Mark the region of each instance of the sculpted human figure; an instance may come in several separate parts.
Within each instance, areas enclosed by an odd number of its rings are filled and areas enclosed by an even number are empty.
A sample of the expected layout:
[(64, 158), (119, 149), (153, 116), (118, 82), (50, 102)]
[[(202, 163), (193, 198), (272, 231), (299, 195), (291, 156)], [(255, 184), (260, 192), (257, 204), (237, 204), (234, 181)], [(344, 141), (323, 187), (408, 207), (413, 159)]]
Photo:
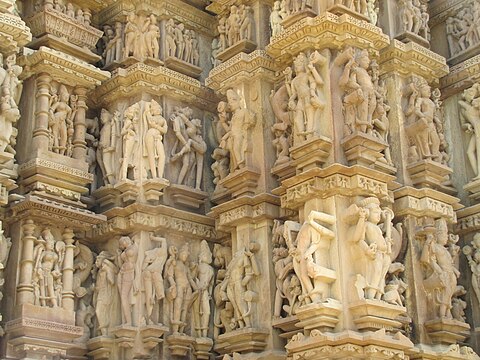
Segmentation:
[(362, 50), (356, 57), (352, 56), (346, 64), (342, 75), (339, 81), (340, 87), (345, 89), (346, 93), (344, 101), (346, 124), (352, 124), (355, 130), (361, 132), (371, 134), (373, 129), (373, 114), (376, 108), (376, 100), (375, 89), (370, 75), (368, 72), (370, 65), (370, 59), (367, 50)]
[(272, 91), (270, 95), (270, 103), (276, 119), (276, 123), (270, 128), (275, 137), (272, 143), (276, 149), (277, 157), (274, 166), (288, 162), (290, 159), (290, 148), (292, 141), (292, 129), (290, 117), (290, 113), (288, 110), (288, 105), (289, 95), (286, 86), (284, 85), (277, 90), (277, 92)]
[(198, 295), (193, 304), (194, 323), (196, 332), (199, 337), (207, 337), (211, 312), (210, 305), (214, 275), (214, 271), (211, 265), (212, 261), (212, 254), (206, 241), (202, 240), (198, 257), (197, 276), (195, 280)]
[(154, 179), (163, 177), (166, 157), (163, 142), (163, 137), (166, 133), (168, 129), (167, 121), (162, 115), (163, 110), (159, 103), (153, 100), (149, 103), (146, 103), (143, 115), (144, 123), (146, 126), (147, 130), (144, 137), (144, 146), (147, 157), (151, 175)]
[(414, 6), (412, 0), (400, 0), (401, 10), (401, 15), (403, 27), (403, 31), (413, 32), (414, 22), (414, 15), (415, 17)]
[(142, 266), (142, 272), (143, 286), (145, 290), (146, 308), (146, 321), (149, 325), (152, 321), (152, 315), (154, 304), (162, 300), (165, 296), (163, 276), (163, 271), (164, 265), (167, 259), (167, 246), (166, 239), (161, 237), (157, 237), (150, 233), (150, 240), (160, 243), (160, 246), (150, 250), (145, 251), (145, 255)]
[(187, 62), (192, 62), (192, 50), (193, 52), (192, 35), (190, 29), (186, 29), (185, 28), (183, 38), (184, 36), (185, 48), (184, 55), (182, 60), (183, 60)]
[(249, 284), (253, 277), (260, 275), (258, 265), (253, 252), (244, 248), (236, 252), (228, 266), (226, 271), (225, 278), (222, 285), (222, 289), (226, 294), (228, 301), (232, 304), (234, 312), (234, 320), (237, 328), (252, 327), (251, 314), (252, 310), (251, 308), (254, 295), (249, 288)]
[(240, 39), (240, 28), (242, 20), (238, 12), (238, 7), (233, 4), (230, 8), (230, 14), (226, 21), (226, 29), (228, 44), (229, 47), (237, 43)]
[(183, 59), (184, 55), (185, 48), (184, 31), (184, 23), (180, 23), (176, 25), (175, 24), (174, 31), (176, 47), (176, 54), (175, 56), (179, 59)]
[(49, 228), (45, 228), (38, 239), (37, 244), (34, 249), (34, 279), (37, 279), (38, 283), (39, 296), (37, 300), (40, 306), (44, 306), (57, 307), (61, 306), (55, 288), (55, 284), (61, 283), (62, 271), (65, 249), (65, 243), (62, 241), (56, 241)]
[(147, 52), (147, 56), (158, 60), (159, 54), (159, 49), (160, 29), (157, 24), (157, 19), (155, 15), (151, 14), (147, 23), (148, 24), (145, 35), (145, 45)]
[(95, 307), (95, 312), (97, 320), (97, 329), (101, 336), (108, 336), (108, 331), (110, 324), (110, 314), (113, 301), (115, 281), (117, 275), (118, 269), (114, 263), (112, 262), (113, 256), (106, 251), (102, 251), (97, 257), (95, 261), (95, 265), (97, 268), (93, 298), (93, 303)]
[(437, 161), (441, 161), (440, 146), (440, 139), (435, 124), (434, 120), (436, 109), (435, 103), (431, 100), (431, 90), (429, 85), (424, 80), (417, 83), (413, 82), (410, 85), (411, 94), (409, 100), (408, 106), (405, 113), (410, 124), (416, 125), (412, 130), (413, 134), (409, 135), (414, 138), (417, 149), (422, 159), (430, 159)]
[(125, 26), (124, 33), (125, 38), (124, 45), (124, 58), (128, 58), (131, 54), (135, 54), (137, 51), (136, 49), (138, 45), (137, 43), (140, 37), (140, 31), (136, 22), (137, 18), (134, 12), (127, 14), (127, 22)]
[(319, 110), (323, 109), (325, 105), (321, 99), (318, 92), (323, 86), (324, 82), (316, 67), (317, 64), (323, 66), (326, 62), (326, 58), (316, 51), (308, 58), (304, 53), (300, 53), (294, 60), (294, 66), (295, 76), (292, 80), (289, 70), (286, 74), (286, 84), (289, 95), (288, 109), (292, 111), (294, 128), (293, 132), (294, 136), (294, 143), (297, 144), (309, 139), (314, 135), (316, 122), (319, 121)]
[(272, 11), (270, 15), (270, 27), (272, 32), (272, 36), (274, 36), (281, 32), (283, 28), (282, 27), (281, 23), (283, 19), (281, 15), (281, 2), (278, 0), (274, 2), (274, 3)]
[(241, 13), (240, 18), (241, 22), (240, 31), (240, 39), (245, 40), (250, 40), (252, 37), (252, 10), (250, 6), (242, 5), (241, 6)]
[(103, 178), (106, 185), (109, 184), (113, 185), (115, 182), (115, 175), (114, 171), (115, 167), (114, 160), (117, 141), (117, 133), (116, 120), (118, 117), (118, 111), (113, 115), (105, 109), (101, 109), (100, 119), (101, 125), (99, 144), (97, 150), (97, 160), (103, 175)]
[(52, 151), (65, 156), (67, 141), (67, 128), (73, 127), (72, 110), (68, 103), (70, 98), (67, 88), (64, 85), (60, 85), (58, 99), (51, 106), (49, 116), (50, 114), (49, 125), (53, 140)]
[(230, 168), (232, 172), (245, 166), (245, 160), (246, 152), (250, 150), (249, 146), (251, 135), (251, 128), (256, 125), (255, 115), (245, 108), (241, 101), (240, 97), (234, 90), (230, 89), (227, 92), (227, 102), (232, 114), (230, 122), (230, 140), (227, 144), (230, 155)]
[(220, 17), (219, 20), (217, 28), (219, 34), (220, 52), (224, 50), (228, 47), (227, 36), (227, 19), (224, 17)]
[(126, 236), (122, 236), (119, 240), (119, 248), (118, 261), (120, 268), (117, 277), (117, 285), (120, 297), (122, 312), (122, 325), (132, 325), (132, 312), (131, 308), (132, 302), (132, 298), (139, 290), (135, 285), (135, 270), (138, 253), (138, 247), (136, 243), (132, 241), (130, 237)]
[(442, 218), (435, 223), (435, 232), (427, 234), (423, 248), (420, 261), (424, 264), (427, 270), (424, 286), (427, 292), (431, 293), (432, 296), (435, 318), (452, 318), (452, 298), (456, 290), (457, 284), (457, 279), (460, 273), (454, 264), (452, 256), (446, 247), (449, 238), (446, 220)]
[(166, 48), (167, 56), (175, 57), (177, 48), (175, 34), (175, 24), (173, 19), (169, 19), (166, 23), (165, 27), (166, 29)]
[(480, 97), (480, 84), (474, 84), (473, 86), (463, 92), (462, 98), (458, 103), (460, 107), (460, 119), (462, 128), (470, 137), (467, 150), (467, 156), (475, 176), (472, 180), (476, 180), (480, 178), (479, 168), (480, 170)]
[(164, 278), (168, 281), (169, 287), (167, 291), (167, 299), (171, 302), (170, 319), (171, 330), (173, 334), (182, 334), (187, 324), (186, 321), (188, 310), (192, 300), (192, 288), (197, 291), (197, 286), (192, 278), (189, 266), (187, 262), (190, 254), (188, 243), (182, 246), (179, 252), (175, 246), (169, 246), (169, 257), (165, 266), (164, 274)]
[(200, 54), (199, 41), (197, 35), (195, 31), (191, 30), (192, 44), (192, 61), (193, 65), (198, 66), (199, 66), (200, 60)]
[(378, 17), (379, 9), (376, 4), (376, 0), (367, 0), (367, 14), (370, 21), (373, 25), (376, 25), (378, 20)]
[[(348, 215), (347, 218), (352, 224), (348, 231), (348, 238), (353, 245), (352, 250), (352, 256), (357, 265), (357, 287), (360, 282), (363, 289), (365, 299), (373, 299), (380, 300), (384, 293), (385, 285), (385, 278), (392, 261), (393, 229), (391, 221), (393, 217), (393, 212), (389, 209), (381, 210), (379, 200), (375, 197), (369, 197), (362, 200), (358, 204), (353, 204), (347, 211)], [(385, 230), (385, 236), (382, 229), (379, 225), (383, 217), (383, 226)]]
[(137, 166), (135, 162), (136, 160), (134, 155), (135, 149), (134, 150), (137, 140), (137, 128), (140, 108), (138, 103), (129, 107), (125, 110), (124, 117), (124, 122), (123, 127), (121, 131), (121, 135), (123, 140), (123, 158), (122, 156), (120, 171), (118, 176), (119, 180), (126, 180), (129, 167), (135, 168)]
[[(284, 225), (284, 237), (286, 241), (293, 264), (293, 268), (302, 288), (302, 297), (306, 303), (318, 303), (324, 301), (328, 296), (328, 285), (322, 281), (322, 268), (329, 268), (329, 259), (324, 256), (325, 247), (323, 239), (330, 240), (335, 237), (334, 232), (318, 222), (322, 222), (330, 225), (334, 223), (334, 217), (324, 213), (316, 211), (311, 211), (308, 216), (305, 222), (301, 225), (292, 221), (286, 221)], [(291, 235), (292, 231), (298, 231), (297, 237), (294, 243)]]
[(463, 252), (467, 258), (469, 267), (472, 273), (471, 283), (477, 299), (477, 303), (480, 303), (480, 233), (476, 233), (473, 238), (471, 245), (463, 246)]

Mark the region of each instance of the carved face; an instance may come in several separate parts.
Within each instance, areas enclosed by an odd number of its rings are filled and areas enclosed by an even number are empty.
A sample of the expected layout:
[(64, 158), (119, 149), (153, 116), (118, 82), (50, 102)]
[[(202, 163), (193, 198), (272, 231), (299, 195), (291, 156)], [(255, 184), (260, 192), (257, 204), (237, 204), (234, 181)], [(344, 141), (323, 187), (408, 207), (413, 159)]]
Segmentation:
[(371, 204), (366, 208), (369, 210), (369, 214), (368, 218), (369, 222), (371, 222), (377, 224), (380, 222), (382, 212), (380, 206), (377, 204)]
[(368, 54), (369, 53), (363, 52), (362, 53), (358, 59), (357, 61), (360, 67), (367, 69), (368, 68), (370, 64), (370, 60)]
[(430, 98), (431, 94), (431, 91), (429, 86), (425, 84), (421, 86), (420, 91), (422, 97), (426, 98)]
[(119, 240), (119, 245), (120, 249), (124, 250), (125, 249), (129, 247), (132, 243), (131, 239), (128, 237), (121, 237)]

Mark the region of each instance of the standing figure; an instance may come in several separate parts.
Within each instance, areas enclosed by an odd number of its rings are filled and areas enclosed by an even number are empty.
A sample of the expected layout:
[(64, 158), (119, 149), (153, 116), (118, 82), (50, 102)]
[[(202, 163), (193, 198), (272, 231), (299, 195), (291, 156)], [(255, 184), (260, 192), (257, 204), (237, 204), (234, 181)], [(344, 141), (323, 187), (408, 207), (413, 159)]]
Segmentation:
[(175, 56), (179, 59), (183, 59), (184, 57), (185, 48), (184, 31), (184, 25), (183, 23), (179, 23), (174, 27), (174, 31), (176, 47), (176, 52)]
[[(137, 165), (135, 162), (135, 147), (137, 140), (137, 129), (139, 113), (140, 111), (139, 105), (138, 103), (129, 107), (125, 110), (124, 117), (124, 124), (120, 134), (123, 140), (123, 158), (122, 156), (120, 171), (118, 176), (119, 180), (126, 180), (127, 178), (128, 169), (131, 167), (135, 168)], [(134, 180), (136, 177), (134, 174)]]
[(61, 306), (55, 288), (55, 284), (61, 283), (64, 256), (65, 252), (65, 243), (62, 241), (56, 241), (49, 228), (45, 228), (41, 234), (34, 249), (34, 277), (37, 281), (38, 295), (38, 299), (36, 299), (40, 306), (58, 307)]
[[(362, 200), (358, 204), (353, 204), (348, 210), (347, 220), (352, 224), (348, 231), (348, 238), (354, 246), (352, 248), (352, 256), (355, 261), (357, 270), (357, 281), (356, 286), (362, 288), (364, 299), (373, 299), (380, 300), (384, 293), (385, 285), (385, 278), (392, 261), (391, 257), (393, 241), (393, 227), (391, 223), (393, 216), (393, 212), (389, 209), (382, 210), (380, 207), (380, 201), (375, 197), (369, 197)], [(385, 232), (384, 236), (382, 229), (379, 225), (383, 217), (384, 218), (383, 225)]]
[(115, 166), (114, 162), (117, 140), (117, 127), (116, 120), (118, 117), (118, 111), (112, 116), (108, 110), (102, 108), (100, 116), (102, 127), (100, 131), (100, 135), (99, 144), (97, 148), (97, 160), (103, 175), (103, 178), (105, 185), (113, 185), (115, 182), (115, 176), (114, 172)]
[(137, 52), (138, 42), (140, 35), (140, 31), (136, 22), (137, 18), (134, 12), (127, 14), (127, 22), (125, 26), (124, 33), (125, 37), (124, 46), (124, 58), (126, 58), (133, 54)]
[(73, 127), (72, 110), (68, 103), (70, 98), (67, 88), (63, 85), (60, 85), (59, 92), (59, 97), (51, 106), (49, 116), (50, 114), (49, 124), (50, 130), (53, 137), (53, 145), (51, 150), (56, 153), (63, 155), (65, 155), (67, 147), (68, 128)]
[(151, 13), (149, 20), (147, 30), (145, 36), (145, 45), (147, 52), (147, 56), (158, 60), (159, 54), (159, 49), (160, 29), (157, 24), (157, 19), (155, 15)]
[(166, 31), (166, 50), (167, 56), (174, 57), (175, 57), (177, 47), (176, 43), (175, 28), (176, 30), (175, 24), (173, 19), (169, 19), (166, 23), (165, 27)]
[(150, 233), (150, 238), (152, 241), (159, 242), (160, 246), (150, 250), (145, 251), (145, 256), (143, 261), (142, 270), (143, 287), (145, 291), (146, 309), (146, 323), (150, 324), (152, 320), (152, 313), (154, 304), (161, 301), (165, 296), (163, 276), (163, 270), (167, 257), (167, 244), (165, 238), (157, 237)]
[(193, 294), (192, 287), (195, 291), (197, 286), (193, 280), (190, 271), (189, 265), (187, 262), (190, 253), (188, 243), (182, 246), (179, 252), (175, 246), (169, 246), (169, 258), (165, 266), (164, 277), (169, 282), (169, 287), (167, 291), (167, 299), (171, 302), (170, 313), (171, 332), (176, 335), (183, 333), (187, 324), (186, 321), (188, 309), (191, 303)]
[(211, 265), (212, 261), (212, 254), (206, 241), (202, 240), (199, 253), (196, 283), (198, 295), (193, 304), (194, 322), (197, 336), (202, 337), (207, 337), (208, 333), (209, 323), (211, 311), (210, 306), (210, 301), (212, 293), (212, 288), (214, 275), (214, 271)]
[(108, 329), (110, 325), (110, 314), (113, 301), (115, 280), (118, 270), (114, 263), (110, 260), (113, 260), (113, 256), (103, 250), (97, 257), (95, 263), (97, 270), (94, 289), (93, 299), (93, 303), (95, 306), (95, 312), (97, 320), (97, 328), (101, 336), (108, 336)]
[(460, 275), (460, 273), (454, 264), (453, 258), (446, 246), (448, 243), (449, 238), (446, 220), (443, 218), (436, 221), (435, 226), (435, 232), (429, 232), (426, 237), (420, 260), (426, 269), (426, 277), (424, 280), (424, 285), (425, 289), (431, 296), (435, 319), (440, 318), (452, 319), (452, 299), (457, 287), (457, 279)]
[(467, 156), (475, 176), (472, 180), (476, 180), (480, 178), (480, 171), (479, 173), (480, 165), (480, 100), (478, 97), (480, 94), (480, 84), (474, 84), (471, 88), (464, 90), (462, 98), (458, 103), (460, 107), (460, 119), (462, 128), (470, 137), (467, 150)]
[(230, 9), (230, 14), (226, 22), (226, 28), (228, 44), (229, 47), (237, 43), (240, 39), (240, 32), (241, 20), (240, 16), (238, 12), (238, 6), (232, 5)]
[(228, 47), (227, 44), (227, 34), (226, 29), (227, 27), (226, 22), (227, 24), (227, 20), (225, 17), (221, 17), (219, 20), (218, 26), (217, 28), (219, 33), (220, 51), (220, 52), (224, 50)]
[(270, 24), (272, 35), (272, 37), (275, 36), (281, 32), (283, 28), (281, 24), (283, 20), (283, 19), (281, 15), (281, 2), (278, 0), (274, 2), (274, 3), (272, 11), (270, 15)]
[(148, 129), (145, 134), (144, 139), (144, 152), (147, 155), (149, 168), (153, 179), (159, 178), (163, 178), (165, 163), (165, 152), (163, 142), (163, 137), (166, 133), (168, 129), (167, 121), (162, 115), (163, 110), (159, 103), (153, 100), (151, 102), (146, 104), (143, 116), (143, 120), (146, 128)]
[(119, 247), (118, 262), (120, 265), (120, 269), (117, 278), (117, 285), (120, 297), (122, 312), (122, 325), (127, 325), (132, 326), (132, 315), (131, 306), (133, 303), (133, 297), (139, 290), (135, 285), (135, 270), (138, 253), (138, 247), (136, 243), (132, 241), (130, 237), (124, 236), (119, 239)]
[(477, 232), (474, 236), (470, 246), (468, 245), (463, 247), (463, 252), (467, 258), (470, 269), (472, 273), (471, 283), (475, 294), (477, 299), (477, 304), (480, 304), (480, 233)]
[(239, 95), (234, 90), (230, 89), (227, 92), (227, 99), (228, 105), (232, 113), (230, 124), (231, 124), (230, 135), (230, 141), (227, 142), (230, 153), (230, 165), (231, 173), (238, 169), (246, 166), (246, 152), (250, 150), (249, 146), (251, 139), (251, 129), (256, 125), (255, 115), (245, 108)]

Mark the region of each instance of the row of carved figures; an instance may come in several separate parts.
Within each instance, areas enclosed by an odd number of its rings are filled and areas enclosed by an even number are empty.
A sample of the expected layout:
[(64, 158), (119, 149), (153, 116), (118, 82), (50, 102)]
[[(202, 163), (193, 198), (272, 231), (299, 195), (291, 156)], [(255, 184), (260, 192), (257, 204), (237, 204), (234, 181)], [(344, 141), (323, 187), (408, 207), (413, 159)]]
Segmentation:
[[(329, 254), (330, 243), (336, 238), (336, 233), (329, 228), (337, 221), (333, 215), (311, 210), (303, 224), (290, 220), (283, 222), (276, 220), (272, 231), (273, 263), (276, 276), (276, 292), (274, 308), (274, 318), (293, 316), (299, 308), (310, 303), (334, 302), (330, 286), (335, 279), (326, 280), (329, 271), (334, 271)], [(403, 228), (401, 223), (394, 226), (392, 222), (394, 215), (391, 209), (381, 207), (377, 197), (367, 197), (356, 202), (347, 209), (343, 220), (348, 227), (347, 238), (351, 244), (350, 256), (355, 279), (351, 294), (351, 301), (366, 300), (383, 302), (401, 307), (405, 306), (405, 292), (408, 286), (403, 279), (404, 266), (401, 262), (401, 251), (403, 239)], [(461, 322), (465, 321), (465, 301), (461, 298), (467, 293), (462, 286), (457, 286), (459, 253), (458, 236), (449, 234), (446, 221), (441, 219), (432, 224), (427, 224), (421, 227), (417, 239), (423, 243), (419, 261), (423, 266), (424, 288), (428, 295), (431, 319), (454, 319)], [(473, 242), (474, 249), (465, 246), (464, 250), (475, 274), (474, 289), (478, 294), (478, 267), (480, 256), (478, 235)]]
[(454, 56), (459, 53), (466, 50), (471, 47), (477, 45), (480, 41), (480, 3), (476, 1), (472, 1), (471, 3), (463, 5), (462, 9), (454, 16), (450, 17), (446, 20), (446, 30), (448, 43), (450, 52), (450, 56)]
[[(132, 180), (147, 179), (160, 179), (164, 177), (165, 164), (167, 160), (172, 164), (178, 164), (178, 173), (175, 180), (177, 184), (185, 184), (192, 183), (192, 187), (200, 189), (202, 180), (204, 156), (207, 149), (207, 145), (202, 136), (202, 120), (193, 117), (193, 111), (187, 107), (183, 108), (179, 107), (175, 108), (168, 121), (163, 117), (163, 109), (157, 101), (153, 100), (149, 102), (140, 102), (128, 107), (121, 116), (119, 110), (112, 113), (103, 108), (100, 115), (101, 128), (99, 130), (97, 118), (88, 121), (87, 145), (89, 145), (88, 156), (90, 171), (94, 174), (97, 163), (100, 168), (104, 184), (111, 185), (128, 179)], [(168, 122), (170, 122), (175, 140), (169, 154), (165, 154), (164, 137), (168, 130)], [(120, 167), (116, 166), (120, 161)]]
[(92, 12), (87, 8), (80, 8), (76, 6), (70, 2), (65, 3), (64, 0), (37, 0), (34, 5), (34, 10), (37, 12), (42, 10), (42, 8), (49, 10), (54, 10), (66, 15), (67, 16), (86, 26), (90, 26), (92, 18)]
[[(325, 114), (327, 93), (326, 84), (330, 75), (326, 70), (328, 63), (327, 55), (314, 51), (309, 56), (302, 52), (294, 59), (292, 67), (288, 67), (284, 70), (285, 80), (284, 85), (271, 95), (272, 108), (277, 121), (271, 129), (275, 136), (274, 144), (277, 149), (276, 165), (290, 161), (289, 148), (320, 135), (324, 135), (321, 124)], [(347, 47), (334, 58), (333, 65), (341, 70), (337, 83), (342, 94), (344, 125), (344, 136), (360, 133), (371, 135), (388, 145), (390, 132), (389, 115), (390, 107), (387, 103), (388, 92), (385, 82), (380, 80), (378, 65), (375, 60), (370, 60), (368, 51)], [(414, 77), (403, 91), (406, 101), (405, 112), (407, 131), (410, 141), (410, 162), (429, 159), (445, 164), (448, 160), (448, 147), (444, 133), (443, 116), (439, 89), (432, 91), (425, 79)], [(384, 161), (389, 165), (393, 165), (389, 148), (384, 149)]]
[[(155, 59), (159, 59), (160, 42), (160, 29), (157, 23), (157, 17), (152, 14), (148, 17), (131, 13), (127, 17), (127, 22), (124, 24), (118, 20), (113, 26), (107, 24), (104, 27), (104, 64), (108, 65), (114, 62), (120, 62), (130, 56), (143, 60), (147, 58)], [(197, 33), (194, 30), (186, 29), (183, 23), (176, 23), (172, 18), (166, 22), (165, 27), (166, 32), (165, 36), (166, 52), (165, 57), (174, 57), (197, 66), (199, 65), (200, 59), (199, 41)]]
[(219, 35), (219, 51), (223, 51), (229, 47), (234, 45), (240, 41), (245, 40), (253, 40), (253, 11), (251, 7), (242, 3), (240, 6), (232, 5), (228, 16), (224, 16), (220, 17), (218, 27), (217, 27)]
[(430, 42), (430, 31), (428, 23), (429, 19), (428, 6), (426, 1), (422, 0), (399, 0), (400, 7), (401, 25), (401, 31), (408, 32), (412, 33), (421, 37)]

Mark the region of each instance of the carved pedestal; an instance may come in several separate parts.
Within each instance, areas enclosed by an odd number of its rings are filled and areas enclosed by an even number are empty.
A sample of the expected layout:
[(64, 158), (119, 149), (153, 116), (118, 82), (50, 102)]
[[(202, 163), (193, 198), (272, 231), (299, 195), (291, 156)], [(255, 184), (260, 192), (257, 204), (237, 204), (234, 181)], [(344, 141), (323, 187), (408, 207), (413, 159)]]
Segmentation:
[(168, 68), (191, 77), (198, 78), (202, 72), (202, 69), (198, 66), (192, 64), (177, 58), (169, 56), (165, 60), (165, 66)]
[(237, 170), (220, 181), (219, 184), (227, 189), (227, 190), (233, 197), (237, 197), (243, 195), (250, 195), (254, 194), (257, 186), (257, 182), (260, 174), (257, 170), (249, 167), (244, 167), (243, 169)]
[(434, 343), (449, 344), (462, 343), (470, 334), (470, 325), (466, 323), (453, 319), (447, 319), (443, 318), (441, 319), (433, 320), (425, 322), (425, 327), (430, 337)]
[(271, 173), (277, 176), (280, 182), (293, 176), (296, 174), (296, 168), (293, 161), (288, 161), (288, 162), (280, 164), (275, 166), (271, 169)]
[(209, 338), (203, 337), (201, 338), (195, 338), (194, 349), (194, 353), (196, 357), (196, 359), (201, 360), (209, 360), (210, 358), (210, 352), (213, 346), (213, 340)]
[(336, 15), (340, 16), (344, 14), (347, 14), (353, 17), (362, 20), (367, 21), (371, 20), (367, 16), (352, 10), (344, 5), (337, 4), (327, 9), (327, 11)]
[(471, 195), (468, 196), (473, 200), (479, 200), (480, 198), (480, 179), (476, 179), (478, 180), (473, 180), (468, 183), (464, 186), (464, 190), (468, 191)]
[(217, 59), (218, 59), (223, 62), (231, 58), (237, 54), (242, 53), (250, 53), (254, 50), (256, 49), (257, 45), (256, 43), (250, 40), (242, 40), (229, 47), (217, 55)]
[(266, 340), (270, 333), (267, 329), (248, 328), (244, 328), (220, 335), (217, 339), (214, 349), (217, 352), (222, 355), (224, 354), (237, 352), (242, 353), (261, 351), (266, 347)]
[(118, 190), (120, 194), (119, 195), (122, 202), (125, 205), (131, 204), (137, 200), (139, 192), (139, 187), (137, 182), (130, 180), (124, 180), (119, 182), (114, 185), (114, 189)]
[(405, 43), (412, 42), (419, 44), (426, 48), (430, 48), (430, 43), (424, 38), (414, 33), (410, 32), (404, 32), (394, 37), (397, 39)]
[(142, 184), (143, 190), (144, 195), (147, 202), (151, 202), (153, 203), (158, 202), (163, 194), (162, 190), (166, 187), (171, 183), (165, 179), (150, 179), (148, 180), (144, 180)]
[(115, 189), (113, 185), (105, 185), (95, 190), (92, 194), (96, 200), (101, 209), (106, 209), (115, 206), (117, 202), (121, 193), (118, 189)]
[(403, 324), (399, 320), (399, 316), (406, 314), (406, 308), (402, 306), (394, 305), (378, 300), (361, 300), (350, 304), (349, 308), (353, 315), (353, 320), (359, 331), (374, 331), (380, 329), (384, 329), (391, 332), (400, 330)]
[(281, 24), (283, 28), (287, 28), (303, 19), (308, 17), (312, 18), (316, 16), (317, 16), (316, 12), (311, 9), (306, 8), (308, 9), (303, 10), (291, 15), (282, 21)]
[(175, 334), (167, 336), (166, 341), (168, 345), (171, 355), (176, 356), (186, 356), (191, 349), (195, 341), (195, 338), (188, 336), (184, 334)]
[(445, 187), (441, 185), (446, 181), (446, 177), (452, 173), (452, 169), (447, 166), (437, 162), (430, 160), (422, 160), (415, 163), (411, 164), (407, 166), (407, 170), (409, 174), (414, 186), (421, 187), (432, 187), (430, 188), (445, 190)]
[(275, 319), (272, 322), (272, 326), (277, 329), (278, 329), (282, 332), (279, 336), (286, 339), (289, 339), (299, 331), (299, 326), (297, 326), (297, 325), (299, 321), (298, 317), (295, 315), (293, 315), (288, 317)]
[(162, 337), (164, 333), (168, 332), (168, 327), (159, 325), (148, 325), (140, 327), (140, 334), (143, 344), (144, 348), (148, 351), (153, 349), (163, 341)]
[(346, 157), (350, 165), (361, 165), (369, 167), (376, 163), (379, 159), (383, 157), (382, 151), (383, 151), (389, 146), (379, 139), (371, 135), (359, 132), (357, 132), (344, 138), (341, 143), (345, 151)]
[(136, 327), (125, 325), (121, 325), (116, 327), (112, 330), (112, 334), (116, 337), (115, 341), (120, 347), (125, 348), (133, 348), (138, 329)]
[(306, 334), (309, 335), (311, 330), (316, 329), (322, 331), (332, 331), (339, 321), (339, 316), (341, 313), (343, 308), (340, 302), (334, 300), (330, 300), (323, 303), (312, 303), (301, 307), (297, 310), (296, 315), (299, 320), (300, 321), (296, 324), (297, 328), (303, 328)]
[(195, 209), (199, 209), (205, 202), (209, 194), (199, 189), (195, 189), (184, 185), (171, 184), (168, 188), (168, 193), (172, 199), (174, 203), (180, 205)]
[(326, 161), (330, 153), (332, 146), (332, 141), (326, 137), (320, 136), (304, 142), (298, 145), (296, 145), (290, 149), (291, 155), (293, 159), (297, 169), (297, 173), (316, 167), (321, 167)]
[(87, 346), (89, 351), (88, 354), (94, 360), (109, 360), (111, 355), (114, 343), (114, 338), (106, 336), (100, 336), (91, 339), (87, 342)]

